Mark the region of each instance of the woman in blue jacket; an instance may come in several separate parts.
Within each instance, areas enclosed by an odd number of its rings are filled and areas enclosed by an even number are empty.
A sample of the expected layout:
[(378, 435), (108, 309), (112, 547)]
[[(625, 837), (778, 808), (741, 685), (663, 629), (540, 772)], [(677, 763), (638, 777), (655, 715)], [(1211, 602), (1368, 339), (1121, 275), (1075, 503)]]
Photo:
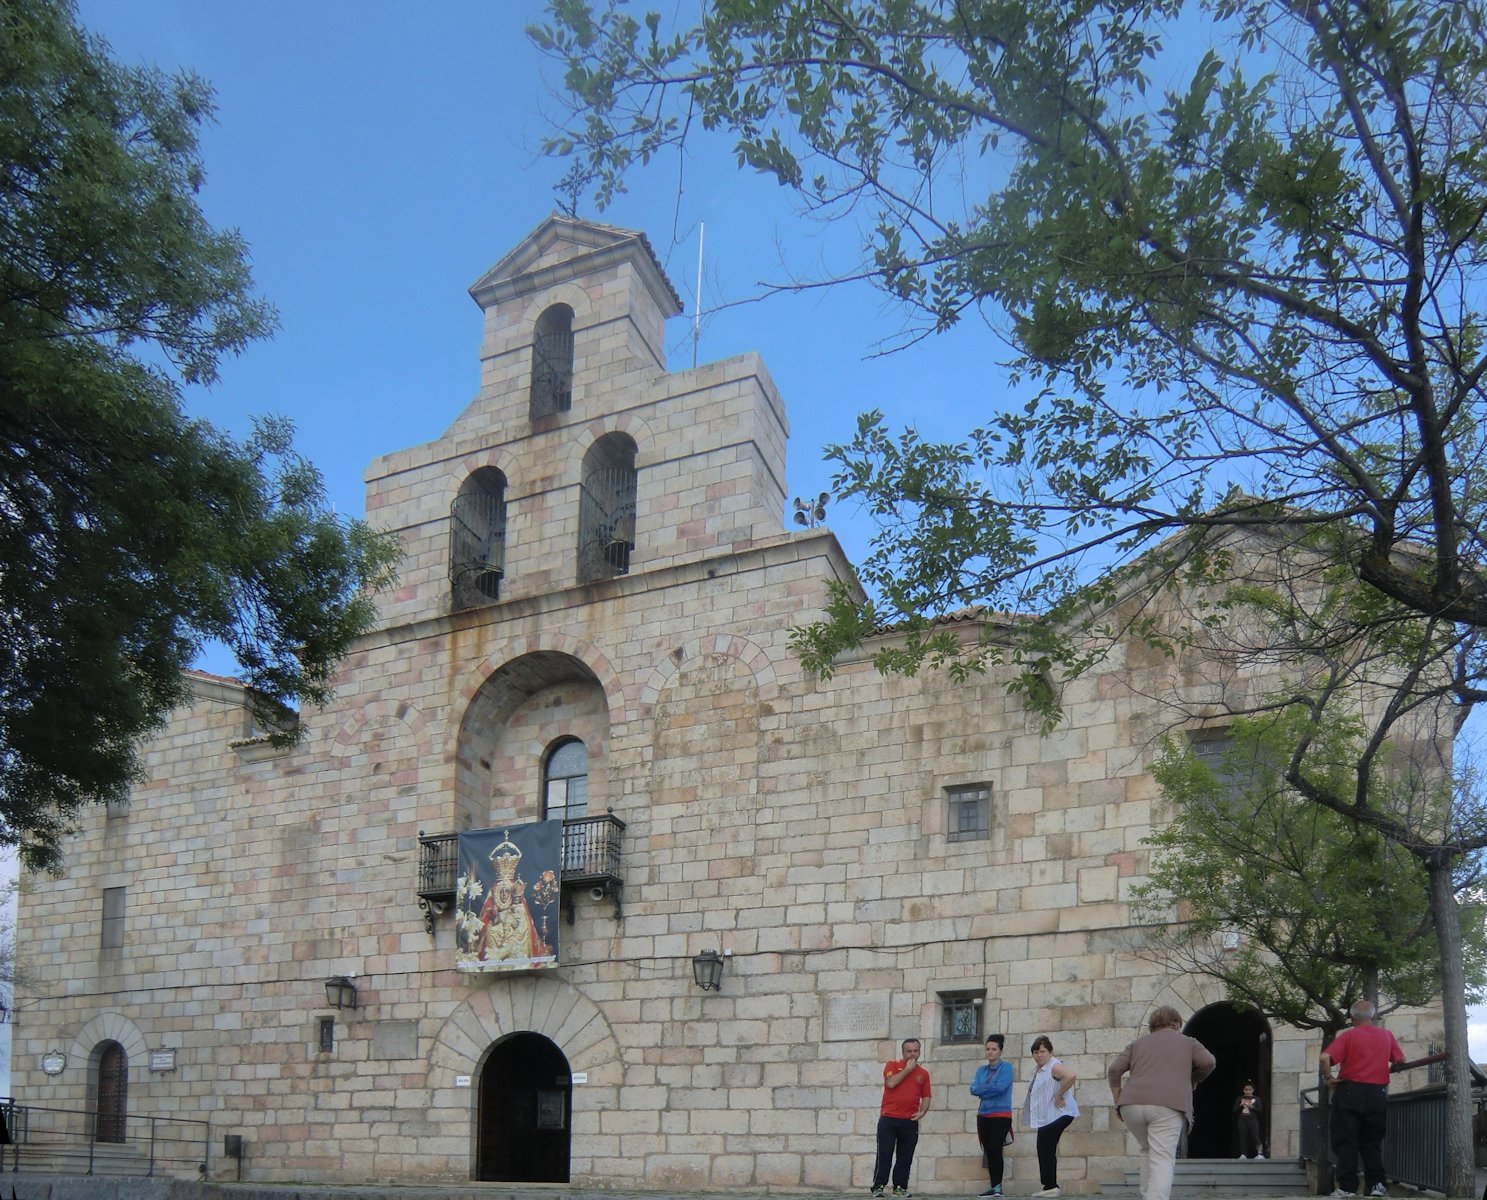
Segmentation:
[(980, 1099), (976, 1121), (978, 1137), (984, 1152), (990, 1178), (990, 1186), (979, 1195), (985, 1197), (1001, 1196), (1004, 1166), (1003, 1149), (1012, 1129), (1011, 1098), (1013, 1082), (1013, 1067), (1001, 1057), (1006, 1037), (998, 1032), (989, 1036), (985, 1043), (986, 1063), (978, 1068), (970, 1087), (971, 1093)]

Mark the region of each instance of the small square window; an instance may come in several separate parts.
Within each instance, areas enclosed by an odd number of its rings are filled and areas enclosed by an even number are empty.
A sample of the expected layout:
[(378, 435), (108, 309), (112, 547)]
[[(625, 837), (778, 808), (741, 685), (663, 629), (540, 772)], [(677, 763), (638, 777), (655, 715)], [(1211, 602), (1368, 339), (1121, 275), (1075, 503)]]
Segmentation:
[(1239, 798), (1249, 789), (1259, 773), (1253, 746), (1237, 745), (1227, 727), (1194, 731), (1189, 736), (1189, 749), (1193, 756), (1208, 768), (1218, 785), (1213, 799), (1221, 801), (1232, 801)]
[(335, 1018), (331, 1017), (319, 1018), (318, 1024), (319, 1030), (319, 1052), (330, 1052), (334, 1050), (335, 1044)]
[(988, 839), (989, 835), (990, 785), (978, 785), (947, 788), (946, 793), (948, 805), (947, 840), (953, 842)]
[(941, 993), (942, 1019), (941, 1040), (943, 1044), (980, 1044), (982, 1040), (982, 1016), (985, 994), (984, 990)]

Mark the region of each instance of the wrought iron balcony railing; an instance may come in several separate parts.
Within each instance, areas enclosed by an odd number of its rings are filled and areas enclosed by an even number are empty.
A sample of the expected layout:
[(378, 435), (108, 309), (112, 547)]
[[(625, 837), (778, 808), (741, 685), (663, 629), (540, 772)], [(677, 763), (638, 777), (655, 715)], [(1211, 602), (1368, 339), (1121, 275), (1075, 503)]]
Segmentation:
[[(611, 813), (564, 820), (561, 859), (561, 878), (564, 910), (571, 925), (575, 919), (574, 892), (585, 889), (598, 896), (612, 896), (617, 920), (622, 914), (621, 838), (626, 824)], [(458, 875), (458, 833), (426, 834), (419, 832), (418, 898), (431, 936), (436, 916), (454, 902)]]

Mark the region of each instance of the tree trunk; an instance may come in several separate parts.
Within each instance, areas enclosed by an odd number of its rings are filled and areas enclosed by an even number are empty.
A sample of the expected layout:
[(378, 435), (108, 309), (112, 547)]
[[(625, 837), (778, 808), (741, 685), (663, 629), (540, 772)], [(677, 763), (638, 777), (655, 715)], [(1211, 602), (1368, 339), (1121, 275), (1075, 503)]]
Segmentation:
[(1426, 862), (1430, 891), (1430, 904), (1437, 932), (1441, 970), (1441, 990), (1447, 1058), (1445, 1068), (1447, 1098), (1445, 1140), (1448, 1197), (1475, 1197), (1475, 1176), (1472, 1128), (1472, 1107), (1462, 945), (1457, 902), (1452, 884), (1452, 853), (1443, 848)]
[[(1335, 1186), (1335, 1170), (1331, 1155), (1331, 1088), (1321, 1081), (1318, 1074), (1318, 1118), (1316, 1155), (1317, 1171), (1317, 1195), (1330, 1195)], [(1330, 1045), (1340, 1031), (1341, 1026), (1321, 1028), (1321, 1050)]]

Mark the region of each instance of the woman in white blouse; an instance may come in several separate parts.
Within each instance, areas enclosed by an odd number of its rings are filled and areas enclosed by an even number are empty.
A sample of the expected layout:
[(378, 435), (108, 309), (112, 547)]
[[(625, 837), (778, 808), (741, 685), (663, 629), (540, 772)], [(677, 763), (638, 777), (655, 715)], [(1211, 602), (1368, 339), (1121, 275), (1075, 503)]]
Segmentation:
[(1031, 1053), (1037, 1069), (1029, 1084), (1022, 1111), (1024, 1125), (1037, 1130), (1037, 1149), (1042, 1190), (1034, 1193), (1034, 1197), (1059, 1197), (1061, 1193), (1057, 1179), (1057, 1145), (1062, 1134), (1079, 1112), (1073, 1089), (1076, 1079), (1075, 1073), (1055, 1057), (1050, 1038), (1041, 1035), (1032, 1042)]

